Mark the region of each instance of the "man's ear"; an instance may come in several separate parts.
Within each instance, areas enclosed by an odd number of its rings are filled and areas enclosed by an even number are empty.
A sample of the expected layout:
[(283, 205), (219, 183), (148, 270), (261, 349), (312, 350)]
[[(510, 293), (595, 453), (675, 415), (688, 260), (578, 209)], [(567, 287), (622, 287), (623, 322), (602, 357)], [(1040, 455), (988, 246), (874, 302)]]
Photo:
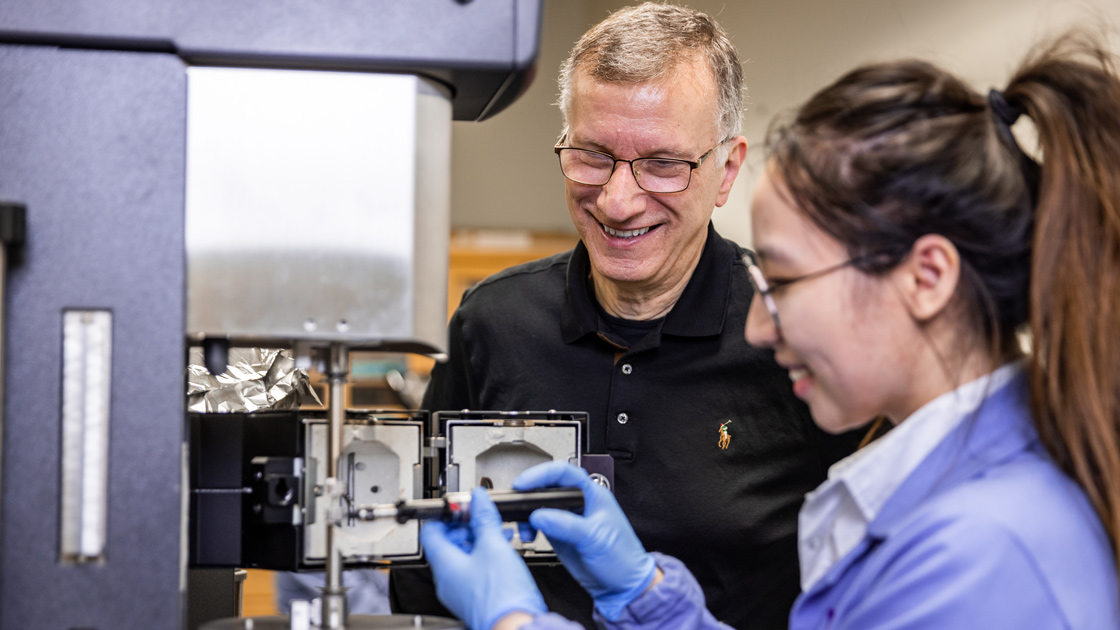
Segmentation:
[(746, 137), (738, 136), (727, 141), (730, 147), (727, 159), (723, 164), (723, 175), (715, 205), (720, 208), (726, 203), (733, 184), (744, 162), (747, 149)]
[(916, 240), (908, 256), (891, 273), (911, 314), (917, 321), (924, 322), (931, 320), (946, 310), (956, 292), (960, 277), (961, 263), (959, 252), (953, 243), (941, 235), (927, 234)]

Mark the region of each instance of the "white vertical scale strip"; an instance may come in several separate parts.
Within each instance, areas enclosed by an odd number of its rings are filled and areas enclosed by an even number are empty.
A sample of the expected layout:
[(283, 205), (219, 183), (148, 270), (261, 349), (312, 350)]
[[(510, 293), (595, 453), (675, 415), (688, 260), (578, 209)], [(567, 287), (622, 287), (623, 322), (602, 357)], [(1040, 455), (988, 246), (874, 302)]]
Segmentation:
[(102, 560), (105, 551), (106, 525), (112, 316), (108, 310), (71, 310), (64, 312), (63, 337), (62, 430), (63, 434), (61, 555), (63, 560), (69, 562), (86, 562)]

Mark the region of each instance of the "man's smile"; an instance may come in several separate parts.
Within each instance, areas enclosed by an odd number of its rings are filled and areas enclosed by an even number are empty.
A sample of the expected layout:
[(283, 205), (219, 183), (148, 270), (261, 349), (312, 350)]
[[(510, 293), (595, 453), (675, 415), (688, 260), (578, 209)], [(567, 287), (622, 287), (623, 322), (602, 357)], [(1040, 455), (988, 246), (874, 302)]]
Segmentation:
[(627, 239), (643, 235), (658, 226), (648, 226), (632, 230), (617, 230), (601, 223), (600, 224), (604, 232), (613, 237)]

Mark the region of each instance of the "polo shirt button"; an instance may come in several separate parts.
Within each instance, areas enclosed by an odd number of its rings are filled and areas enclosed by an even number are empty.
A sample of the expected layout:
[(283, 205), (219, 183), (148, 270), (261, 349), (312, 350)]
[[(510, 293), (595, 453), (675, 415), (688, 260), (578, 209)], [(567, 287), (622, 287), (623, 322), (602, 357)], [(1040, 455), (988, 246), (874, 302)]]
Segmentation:
[(628, 375), (632, 373), (632, 366), (629, 364), (624, 364), (621, 369), (623, 374), (624, 374)]
[(626, 424), (629, 419), (627, 414), (624, 412), (618, 414), (616, 418), (619, 424)]

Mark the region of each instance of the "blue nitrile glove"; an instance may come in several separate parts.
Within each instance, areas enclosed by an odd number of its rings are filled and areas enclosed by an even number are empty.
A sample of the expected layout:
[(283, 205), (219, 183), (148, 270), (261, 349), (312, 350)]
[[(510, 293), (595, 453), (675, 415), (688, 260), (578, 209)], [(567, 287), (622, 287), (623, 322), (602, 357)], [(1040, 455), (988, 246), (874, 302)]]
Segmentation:
[(474, 488), (471, 497), (471, 516), (469, 525), (452, 525), (438, 521), (427, 522), (421, 530), (420, 539), (434, 575), (438, 599), (473, 630), (489, 630), (502, 616), (515, 611), (521, 611), (534, 615), (546, 612), (546, 605), (527, 567), (508, 542), (501, 526), (502, 522), (496, 507), (484, 488)]
[(512, 484), (514, 489), (522, 491), (555, 486), (576, 486), (582, 489), (585, 499), (583, 515), (556, 509), (538, 509), (530, 515), (530, 524), (545, 534), (567, 570), (590, 593), (600, 614), (612, 621), (617, 620), (627, 605), (648, 588), (656, 574), (656, 562), (645, 550), (612, 493), (604, 487), (592, 481), (584, 470), (563, 462), (551, 462), (535, 466), (523, 472)]

